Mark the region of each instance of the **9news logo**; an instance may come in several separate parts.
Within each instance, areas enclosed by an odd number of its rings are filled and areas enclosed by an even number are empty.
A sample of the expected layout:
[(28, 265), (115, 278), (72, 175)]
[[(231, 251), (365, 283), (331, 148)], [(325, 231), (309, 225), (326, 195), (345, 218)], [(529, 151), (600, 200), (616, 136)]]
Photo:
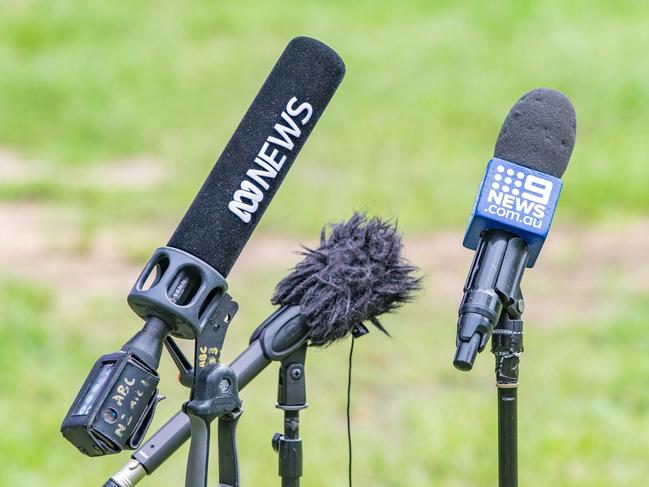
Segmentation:
[(551, 224), (562, 187), (562, 181), (554, 176), (512, 163), (502, 159), (494, 158), (489, 161), (473, 210), (463, 243), (468, 248), (477, 250), (483, 231), (490, 229), (499, 229), (512, 232), (522, 237), (529, 245), (529, 259), (526, 265), (532, 268), (547, 235)]
[(483, 189), (488, 191), (486, 202), (485, 212), (500, 219), (535, 229), (542, 230), (546, 216), (553, 216), (554, 204), (548, 213), (548, 207), (553, 195), (554, 181), (532, 173), (529, 169), (499, 160), (493, 160)]

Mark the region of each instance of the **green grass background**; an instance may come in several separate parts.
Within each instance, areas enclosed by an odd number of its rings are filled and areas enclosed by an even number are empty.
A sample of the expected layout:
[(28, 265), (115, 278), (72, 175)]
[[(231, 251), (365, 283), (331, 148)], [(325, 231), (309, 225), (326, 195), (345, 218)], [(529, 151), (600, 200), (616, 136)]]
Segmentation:
[[(166, 237), (159, 225), (173, 225), (184, 211), (283, 47), (295, 35), (311, 35), (331, 45), (345, 60), (349, 73), (261, 224), (260, 232), (310, 238), (323, 222), (346, 217), (353, 207), (396, 216), (407, 235), (462, 228), (503, 118), (520, 94), (539, 85), (563, 90), (578, 110), (578, 136), (557, 219), (560, 226), (647, 216), (649, 169), (646, 155), (649, 112), (649, 4), (638, 1), (341, 1), (133, 2), (0, 0), (0, 146), (33, 162), (29, 180), (0, 182), (0, 202), (39, 202), (82, 214), (86, 241), (102, 230), (149, 224), (151, 231), (136, 249), (122, 249), (141, 264)], [(643, 384), (649, 372), (646, 295), (630, 295), (619, 310), (587, 322), (574, 321), (561, 328), (528, 327), (521, 394), (521, 486), (641, 486), (649, 479), (649, 394)], [(387, 486), (495, 486), (495, 409), (490, 356), (484, 356), (475, 372), (461, 376), (449, 366), (456, 303), (434, 310), (425, 297), (386, 324), (398, 330), (392, 342), (372, 333), (358, 348), (354, 408), (356, 484)], [(120, 346), (138, 325), (121, 299), (80, 302), (73, 313), (60, 314), (54, 304), (55, 283), (2, 274), (0, 289), (0, 485), (98, 486), (125, 458), (88, 459), (77, 454), (58, 434), (60, 420), (95, 357)], [(309, 395), (312, 405), (304, 415), (306, 486), (346, 485), (344, 398), (346, 345), (309, 354)], [(245, 485), (272, 485), (277, 482), (270, 438), (281, 425), (281, 414), (274, 409), (275, 370), (246, 389), (240, 444)], [(85, 170), (137, 155), (152, 156), (172, 176), (164, 184), (143, 190), (106, 186), (78, 176)], [(271, 310), (258, 296), (268, 296), (284, 270), (231, 277), (231, 285), (243, 307), (225, 352), (240, 350), (254, 325)], [(184, 399), (168, 360), (163, 367), (163, 391), (170, 396), (156, 415), (158, 426)], [(183, 485), (183, 455), (179, 455), (144, 485)]]

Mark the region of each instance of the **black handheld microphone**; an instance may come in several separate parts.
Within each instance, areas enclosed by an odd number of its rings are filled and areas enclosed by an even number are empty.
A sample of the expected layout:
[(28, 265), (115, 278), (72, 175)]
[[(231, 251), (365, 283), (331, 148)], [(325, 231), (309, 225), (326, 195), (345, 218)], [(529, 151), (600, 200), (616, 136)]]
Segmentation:
[[(403, 258), (401, 238), (394, 226), (378, 218), (366, 219), (362, 214), (354, 214), (350, 220), (323, 229), (319, 248), (304, 250), (305, 258), (277, 285), (272, 302), (280, 307), (253, 332), (249, 345), (230, 365), (236, 376), (236, 382), (240, 391), (273, 361), (280, 362), (305, 345), (325, 347), (352, 334), (363, 334), (367, 331), (363, 326), (363, 322), (369, 322), (387, 334), (377, 317), (394, 310), (413, 299), (414, 293), (420, 289), (421, 279), (413, 274), (419, 270)], [(190, 437), (189, 417), (179, 412), (133, 454), (131, 461), (109, 480), (116, 486), (131, 487), (146, 475), (150, 475)]]
[(542, 88), (530, 91), (521, 97), (510, 111), (503, 125), (495, 146), (494, 157), (489, 163), (476, 200), (471, 220), (464, 239), (464, 245), (476, 252), (464, 289), (464, 294), (459, 310), (454, 366), (461, 370), (470, 370), (478, 353), (484, 349), (503, 312), (513, 319), (519, 319), (524, 305), (520, 291), (520, 284), (525, 267), (533, 266), (547, 235), (562, 185), (561, 178), (567, 166), (575, 143), (576, 121), (574, 108), (566, 96), (557, 91)]
[(166, 247), (157, 249), (139, 277), (128, 298), (129, 305), (145, 322), (144, 327), (116, 353), (104, 356), (96, 363), (77, 396), (61, 427), (62, 434), (86, 455), (95, 456), (116, 453), (125, 448), (136, 449), (151, 421), (157, 400), (158, 367), (164, 341), (169, 336), (194, 339), (210, 321), (227, 291), (226, 277), (341, 81), (345, 72), (344, 63), (334, 51), (319, 41), (299, 36), (290, 42), (275, 65)]

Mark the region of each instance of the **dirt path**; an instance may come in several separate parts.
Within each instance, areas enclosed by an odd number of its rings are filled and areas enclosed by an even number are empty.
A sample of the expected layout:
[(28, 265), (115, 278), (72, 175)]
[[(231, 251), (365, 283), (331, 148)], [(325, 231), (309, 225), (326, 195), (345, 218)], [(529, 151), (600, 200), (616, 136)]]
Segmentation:
[[(567, 320), (586, 319), (609, 310), (628, 294), (646, 293), (649, 273), (649, 261), (640, 257), (649, 249), (649, 219), (615, 226), (605, 225), (587, 228), (554, 228), (539, 263), (526, 276), (524, 291), (528, 301), (527, 317), (541, 319), (549, 325)], [(117, 234), (105, 232), (97, 234), (82, 252), (79, 248), (80, 219), (68, 211), (35, 204), (0, 204), (0, 273), (49, 284), (54, 288), (60, 305), (68, 307), (98, 296), (124, 299), (145, 261), (134, 263), (121, 253), (124, 246), (119, 242), (129, 231), (121, 231)], [(425, 299), (435, 306), (447, 309), (456, 305), (473, 254), (460, 245), (461, 231), (450, 231), (426, 235), (409, 235), (406, 239), (406, 253), (412, 261), (422, 267), (426, 276)], [(233, 271), (237, 275), (288, 269), (300, 259), (294, 252), (300, 247), (295, 239), (257, 234), (249, 243)], [(549, 309), (556, 310), (552, 315), (548, 322)]]

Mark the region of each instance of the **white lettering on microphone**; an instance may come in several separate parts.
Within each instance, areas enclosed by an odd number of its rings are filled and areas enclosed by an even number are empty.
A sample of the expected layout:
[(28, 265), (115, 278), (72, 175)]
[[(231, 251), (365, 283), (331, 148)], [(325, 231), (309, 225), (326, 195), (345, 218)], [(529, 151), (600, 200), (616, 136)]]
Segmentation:
[[(253, 214), (258, 210), (259, 205), (264, 199), (264, 191), (270, 190), (270, 184), (285, 164), (287, 156), (281, 152), (291, 152), (295, 146), (295, 141), (303, 134), (299, 125), (303, 126), (312, 118), (313, 108), (310, 104), (305, 102), (296, 106), (298, 101), (296, 97), (292, 97), (280, 115), (281, 121), (273, 126), (274, 133), (269, 135), (253, 161), (253, 167), (246, 172), (246, 178), (241, 183), (239, 189), (235, 191), (228, 205), (229, 210), (246, 223), (250, 222)], [(296, 123), (295, 118), (300, 123)]]
[(552, 181), (533, 175), (510, 169), (505, 170), (504, 165), (499, 165), (496, 169), (496, 173), (490, 185), (487, 200), (488, 205), (484, 211), (504, 219), (523, 224), (532, 228), (541, 229), (545, 218), (553, 187)]

